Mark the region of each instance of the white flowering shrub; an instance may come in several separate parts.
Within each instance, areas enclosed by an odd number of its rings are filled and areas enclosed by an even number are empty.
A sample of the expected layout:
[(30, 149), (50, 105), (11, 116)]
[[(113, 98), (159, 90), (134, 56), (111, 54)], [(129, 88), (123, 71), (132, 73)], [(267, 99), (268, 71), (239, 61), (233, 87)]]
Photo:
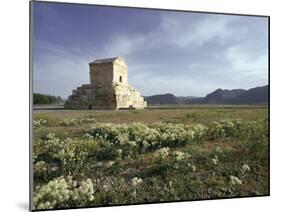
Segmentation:
[(77, 119), (73, 118), (71, 119), (65, 119), (59, 122), (58, 125), (60, 126), (64, 126), (66, 127), (71, 126), (75, 126), (80, 124), (91, 123), (95, 123), (96, 121), (96, 119), (94, 118), (83, 118)]
[(135, 201), (137, 198), (137, 194), (139, 186), (142, 182), (142, 179), (137, 177), (133, 177), (135, 178), (131, 179), (131, 184), (133, 188), (133, 189), (132, 195)]
[(36, 119), (38, 120), (33, 120), (33, 127), (36, 128), (44, 126), (47, 124), (47, 120), (41, 119)]
[(172, 157), (177, 161), (182, 161), (191, 157), (191, 155), (190, 154), (179, 151), (173, 151), (172, 153)]
[(154, 153), (155, 158), (159, 160), (163, 160), (164, 159), (169, 155), (169, 152), (170, 148), (168, 147), (164, 147), (166, 148), (162, 148), (158, 150)]
[(89, 139), (93, 139), (94, 138), (91, 134), (87, 133), (86, 132), (83, 136), (83, 138)]
[(94, 199), (94, 185), (90, 179), (83, 180), (81, 181), (77, 181), (73, 180), (72, 176), (65, 177), (61, 176), (50, 181), (46, 184), (36, 186), (34, 192), (33, 203), (34, 209), (49, 209), (71, 207), (87, 206), (91, 205)]
[(64, 148), (65, 142), (59, 138), (53, 133), (49, 133), (43, 138), (45, 139), (35, 139), (33, 145), (33, 154), (34, 164), (42, 158), (44, 158), (44, 161), (48, 163), (49, 161), (53, 161), (53, 159), (57, 158), (57, 154), (61, 151), (60, 150)]
[(134, 177), (131, 181), (131, 183), (133, 187), (137, 187), (138, 185), (142, 183), (142, 179), (137, 177)]
[(240, 135), (241, 131), (241, 120), (220, 120), (222, 121), (218, 121), (212, 122), (211, 126), (209, 128), (209, 133), (212, 139), (220, 139), (230, 137), (237, 137)]
[(92, 128), (87, 134), (91, 135), (94, 138), (98, 138), (107, 140), (115, 145), (127, 148), (128, 153), (129, 149), (138, 151), (142, 152), (159, 148), (166, 147), (173, 147), (182, 146), (194, 141), (201, 140), (205, 134), (206, 130), (204, 126), (199, 124), (197, 125), (189, 126), (181, 124), (161, 123), (156, 123), (152, 125), (148, 126), (140, 123), (134, 123), (129, 126), (125, 124), (106, 124), (96, 123)]
[(238, 177), (234, 176), (230, 176), (230, 183), (233, 185), (241, 185), (242, 183), (242, 182)]
[[(82, 141), (77, 139), (69, 139), (71, 138), (62, 139), (58, 138), (54, 133), (50, 133), (46, 135), (46, 140), (35, 140), (33, 148), (34, 150), (34, 165), (35, 175), (39, 177), (38, 173), (43, 173), (48, 171), (48, 175), (53, 176), (50, 172), (56, 172), (56, 175), (66, 174), (70, 171), (78, 170), (82, 168), (87, 160), (91, 157), (96, 157), (97, 148), (98, 144), (97, 144), (96, 140), (86, 140)], [(43, 157), (44, 161), (40, 161)], [(41, 168), (44, 164), (44, 169)]]
[(209, 137), (214, 140), (218, 139), (231, 138), (245, 138), (251, 140), (259, 140), (264, 139), (269, 136), (268, 135), (268, 120), (250, 121), (242, 122), (241, 120), (237, 119), (235, 120), (224, 120), (212, 122), (209, 128), (207, 129)]
[[(48, 209), (138, 203), (150, 201), (168, 201), (189, 199), (243, 196), (255, 194), (266, 194), (267, 146), (267, 120), (255, 121), (225, 120), (211, 123), (207, 127), (200, 124), (187, 125), (183, 124), (163, 123), (141, 124), (143, 123), (117, 124), (98, 123), (93, 119), (65, 119), (60, 123), (48, 118), (48, 124), (40, 126), (34, 130), (33, 155), (34, 187), (34, 209)], [(85, 123), (90, 123), (77, 128), (67, 126), (76, 126)], [(260, 183), (257, 187), (257, 175)], [(227, 140), (232, 142), (223, 142)]]
[(249, 166), (250, 165), (244, 164), (243, 163), (242, 170), (243, 173), (250, 172), (251, 170)]
[(44, 177), (47, 173), (48, 169), (47, 165), (45, 161), (39, 161), (35, 163), (34, 162), (33, 171), (34, 175), (37, 177)]
[(247, 139), (249, 140), (256, 141), (260, 141), (265, 139), (268, 138), (268, 120), (261, 120), (259, 121), (251, 121), (245, 122), (242, 124), (241, 135), (242, 136)]

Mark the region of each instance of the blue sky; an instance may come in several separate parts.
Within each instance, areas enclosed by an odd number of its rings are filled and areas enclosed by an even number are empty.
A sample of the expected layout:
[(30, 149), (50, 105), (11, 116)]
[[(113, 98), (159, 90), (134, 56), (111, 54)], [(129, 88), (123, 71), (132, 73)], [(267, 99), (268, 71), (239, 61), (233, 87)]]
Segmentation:
[(81, 5), (34, 2), (33, 7), (33, 82), (34, 92), (50, 94), (67, 98), (73, 89), (83, 84), (89, 83), (89, 63), (96, 59), (120, 56), (124, 58), (128, 66), (129, 83), (146, 96), (163, 93), (172, 93), (179, 96), (203, 96), (218, 88), (228, 89), (237, 88), (249, 88), (268, 84), (268, 26), (267, 19), (263, 17), (237, 16), (183, 12), (170, 12), (164, 11)]

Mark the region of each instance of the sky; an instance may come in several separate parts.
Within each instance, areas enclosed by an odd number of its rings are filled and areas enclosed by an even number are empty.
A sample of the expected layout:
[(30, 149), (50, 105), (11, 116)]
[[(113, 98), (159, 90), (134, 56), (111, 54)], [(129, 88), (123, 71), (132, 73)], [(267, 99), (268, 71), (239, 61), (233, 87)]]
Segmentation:
[(89, 72), (89, 63), (99, 58), (123, 57), (128, 67), (128, 82), (145, 96), (157, 94), (171, 93), (178, 96), (203, 96), (219, 88), (226, 89), (242, 88), (247, 89), (268, 84), (268, 19), (263, 17), (224, 15), (201, 13), (125, 8), (54, 3), (33, 2), (33, 30), (32, 34), (33, 76), (33, 88), (34, 92), (59, 96), (66, 98), (71, 94), (72, 90), (81, 85), (90, 83)]

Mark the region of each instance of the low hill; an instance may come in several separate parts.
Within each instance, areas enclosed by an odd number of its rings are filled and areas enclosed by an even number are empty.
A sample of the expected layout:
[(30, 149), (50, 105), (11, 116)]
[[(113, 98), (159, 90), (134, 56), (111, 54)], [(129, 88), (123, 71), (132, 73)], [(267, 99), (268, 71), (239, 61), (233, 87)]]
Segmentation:
[(268, 85), (264, 86), (252, 88), (248, 90), (242, 89), (230, 89), (232, 90), (224, 89), (218, 89), (208, 94), (204, 97), (184, 96), (176, 96), (172, 94), (161, 94), (150, 96), (145, 97), (145, 99), (150, 105), (165, 104), (169, 105), (170, 104), (250, 104), (248, 105), (255, 104), (268, 104)]
[(224, 89), (226, 90), (220, 89), (218, 89), (213, 92), (207, 95), (206, 96), (203, 100), (202, 103), (215, 104), (225, 104), (232, 103), (233, 100), (246, 91), (247, 90), (241, 89), (236, 89), (230, 90)]
[(268, 103), (268, 85), (264, 86), (263, 86), (250, 89), (245, 92), (244, 92), (235, 98), (234, 101), (235, 104), (259, 104)]
[(158, 94), (160, 95), (156, 95), (145, 97), (145, 99), (147, 102), (147, 103), (152, 105), (155, 104), (180, 104), (180, 100), (177, 97), (172, 94)]

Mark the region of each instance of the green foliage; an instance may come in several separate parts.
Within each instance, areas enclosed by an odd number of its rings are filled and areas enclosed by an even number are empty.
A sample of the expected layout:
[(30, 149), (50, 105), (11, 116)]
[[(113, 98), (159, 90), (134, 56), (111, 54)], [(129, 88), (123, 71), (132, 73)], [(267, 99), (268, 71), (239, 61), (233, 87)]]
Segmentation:
[(62, 100), (60, 96), (55, 96), (42, 94), (38, 93), (34, 93), (33, 96), (33, 103), (34, 105), (41, 104), (58, 104), (62, 102)]

